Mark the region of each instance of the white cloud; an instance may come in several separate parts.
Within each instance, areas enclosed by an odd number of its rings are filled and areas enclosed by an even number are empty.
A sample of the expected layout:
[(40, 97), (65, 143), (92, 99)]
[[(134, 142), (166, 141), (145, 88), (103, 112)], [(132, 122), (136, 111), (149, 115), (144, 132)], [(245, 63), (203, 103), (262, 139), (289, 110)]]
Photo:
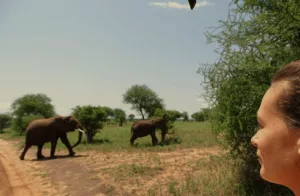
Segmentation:
[[(190, 10), (190, 8), (189, 4), (181, 4), (176, 2), (172, 2), (170, 1), (168, 2), (150, 2), (149, 4), (150, 6), (154, 6), (164, 8), (183, 9)], [(199, 7), (203, 7), (207, 6), (216, 5), (207, 1), (201, 1), (196, 3), (195, 8)]]

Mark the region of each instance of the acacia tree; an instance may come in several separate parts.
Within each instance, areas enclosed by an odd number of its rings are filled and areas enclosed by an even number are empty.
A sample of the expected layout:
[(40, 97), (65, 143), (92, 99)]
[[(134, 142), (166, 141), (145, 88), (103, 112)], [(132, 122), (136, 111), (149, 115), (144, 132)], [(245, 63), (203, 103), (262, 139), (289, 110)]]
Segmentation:
[(0, 133), (2, 133), (4, 128), (7, 128), (10, 124), (12, 118), (10, 117), (12, 116), (6, 113), (2, 113), (1, 115), (0, 113)]
[(21, 134), (27, 126), (33, 119), (40, 118), (46, 118), (54, 116), (55, 114), (54, 106), (52, 105), (51, 100), (47, 95), (40, 93), (36, 94), (26, 94), (16, 99), (11, 105), (12, 114), (15, 118), (13, 120), (13, 128)]
[(168, 130), (167, 128), (166, 132), (171, 129), (174, 128), (174, 123), (177, 119), (181, 117), (181, 113), (179, 111), (173, 110), (169, 110), (163, 109), (157, 108), (159, 109), (156, 109), (154, 114), (153, 117), (158, 117), (163, 118), (161, 117), (166, 116), (167, 121), (168, 121), (167, 126)]
[(189, 121), (189, 117), (188, 112), (185, 111), (181, 113), (181, 117), (183, 118), (183, 121)]
[(72, 109), (72, 115), (76, 117), (85, 128), (86, 130), (86, 134), (88, 144), (93, 143), (93, 138), (103, 127), (103, 123), (107, 117), (107, 113), (104, 111), (106, 110), (99, 106), (84, 105), (86, 106), (76, 106), (76, 107)]
[(257, 126), (256, 117), (256, 113), (259, 107), (262, 97), (269, 86), (271, 78), (275, 71), (285, 64), (300, 58), (300, 5), (298, 1), (294, 0), (286, 1), (268, 0), (264, 1), (258, 0), (250, 0), (244, 1), (234, 0), (226, 21), (220, 21), (220, 25), (214, 31), (206, 33), (208, 43), (216, 42), (218, 46), (216, 51), (219, 55), (215, 63), (209, 64), (204, 64), (198, 71), (205, 76), (204, 87), (206, 91), (207, 100), (211, 103), (213, 110), (213, 129), (217, 134), (220, 133), (227, 142), (230, 151), (236, 160), (242, 161), (238, 168), (240, 169), (240, 187), (236, 187), (246, 195), (281, 195), (283, 191), (287, 195), (288, 190), (279, 186), (270, 183), (258, 178), (259, 174), (259, 166), (256, 155), (256, 149), (250, 144), (250, 139), (254, 134)]
[(149, 116), (147, 117), (153, 116), (156, 109), (159, 108), (163, 109), (164, 108), (164, 104), (162, 99), (158, 97), (158, 95), (146, 85), (144, 84), (142, 85), (134, 85), (129, 88), (123, 95), (123, 103), (129, 104), (133, 105), (131, 109), (135, 110), (140, 113), (143, 119), (145, 119), (145, 115)]
[(52, 100), (46, 95), (41, 93), (37, 93), (39, 94), (27, 94), (21, 97), (16, 99), (12, 104), (11, 106), (12, 112), (13, 115), (18, 116), (39, 115), (40, 115), (46, 118), (53, 116), (55, 113), (54, 107), (51, 103)]
[(114, 115), (115, 119), (119, 124), (119, 126), (123, 126), (123, 124), (126, 120), (126, 115), (125, 111), (119, 108), (115, 108), (117, 109), (114, 109)]
[(135, 115), (133, 114), (129, 114), (128, 117), (130, 121), (134, 121)]
[(114, 117), (114, 110), (111, 108), (107, 106), (103, 106), (102, 108), (105, 112), (106, 113), (106, 117), (105, 121), (109, 120), (107, 119), (110, 118)]

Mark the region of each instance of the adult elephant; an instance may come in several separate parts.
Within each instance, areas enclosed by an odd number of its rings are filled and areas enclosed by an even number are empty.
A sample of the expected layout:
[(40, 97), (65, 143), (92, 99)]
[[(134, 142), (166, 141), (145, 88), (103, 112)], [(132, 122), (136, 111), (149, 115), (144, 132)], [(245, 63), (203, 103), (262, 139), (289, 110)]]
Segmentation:
[(155, 146), (158, 142), (158, 140), (155, 134), (155, 130), (158, 128), (159, 129), (161, 129), (161, 136), (162, 142), (164, 142), (166, 133), (167, 131), (167, 120), (165, 115), (164, 114), (163, 118), (158, 118), (147, 120), (141, 120), (137, 121), (132, 125), (131, 130), (131, 137), (130, 141), (131, 145), (133, 145), (135, 140), (140, 137), (144, 137), (145, 136), (150, 135), (152, 139), (152, 145)]
[[(74, 156), (75, 154), (73, 148), (78, 145), (81, 141), (84, 127), (80, 123), (75, 117), (71, 116), (53, 116), (55, 117), (34, 120), (27, 126), (26, 130), (26, 134), (25, 145), (23, 151), (20, 156), (20, 160), (24, 160), (25, 155), (28, 149), (33, 145), (38, 147), (37, 154), (37, 159), (41, 159), (45, 157), (42, 154), (42, 149), (44, 144), (51, 141), (51, 147), (50, 158), (56, 158), (54, 156), (58, 139), (60, 138), (69, 151), (69, 156)], [(75, 131), (75, 129), (79, 130), (78, 140), (77, 143), (71, 146), (67, 137), (67, 132), (71, 132)]]

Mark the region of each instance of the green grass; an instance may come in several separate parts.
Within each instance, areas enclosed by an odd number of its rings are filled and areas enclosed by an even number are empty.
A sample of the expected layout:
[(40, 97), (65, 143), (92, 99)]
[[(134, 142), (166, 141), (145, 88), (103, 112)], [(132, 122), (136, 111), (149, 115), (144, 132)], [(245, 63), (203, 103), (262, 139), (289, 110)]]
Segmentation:
[[(152, 146), (151, 137), (149, 136), (144, 137), (136, 139), (134, 147), (130, 147), (130, 128), (132, 123), (128, 123), (121, 127), (117, 125), (109, 125), (104, 127), (100, 132), (95, 135), (93, 144), (88, 144), (84, 134), (81, 144), (75, 147), (75, 151), (86, 150), (112, 151), (121, 150), (132, 151), (141, 149), (150, 151), (154, 151), (175, 150), (179, 148), (198, 147), (212, 147), (218, 145), (217, 141), (213, 135), (210, 126), (208, 122), (175, 122), (175, 129), (169, 132), (171, 133), (167, 135), (165, 144), (160, 144), (154, 147)], [(24, 135), (20, 136), (9, 129), (5, 129), (4, 133), (0, 134), (0, 138), (3, 138), (7, 140), (21, 140), (20, 145), (24, 144)], [(76, 130), (76, 132), (68, 133), (68, 137), (71, 145), (77, 141), (78, 133)], [(59, 139), (57, 146), (57, 149), (66, 149), (66, 148)], [(156, 135), (160, 143), (161, 137), (160, 130), (157, 130)], [(50, 143), (46, 143), (45, 148), (50, 147)]]

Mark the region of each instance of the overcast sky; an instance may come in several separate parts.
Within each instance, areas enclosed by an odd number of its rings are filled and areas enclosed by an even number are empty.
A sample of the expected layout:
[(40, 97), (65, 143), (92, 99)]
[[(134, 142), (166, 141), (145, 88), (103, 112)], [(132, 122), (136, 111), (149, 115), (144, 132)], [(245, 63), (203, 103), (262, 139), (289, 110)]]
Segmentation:
[(91, 0), (1, 0), (0, 5), (0, 87), (1, 91), (0, 102), (0, 112), (7, 112), (12, 102), (17, 98), (27, 93), (43, 93), (50, 97), (57, 112), (62, 115), (69, 115), (73, 106), (86, 104), (106, 106), (125, 109), (127, 115), (132, 112), (129, 105), (122, 103), (122, 96), (128, 88), (135, 84), (145, 84), (158, 94), (163, 99), (167, 109), (174, 109), (181, 112), (186, 110), (190, 115), (206, 105), (197, 95), (204, 92), (200, 84), (204, 80), (202, 76), (196, 73), (201, 63), (212, 63), (217, 57), (214, 51), (216, 44), (206, 44), (206, 38), (204, 32), (218, 25), (218, 20), (226, 19), (229, 4), (232, 0), (222, 0), (198, 1), (193, 11), (189, 9), (188, 0), (160, 1), (131, 0), (127, 1)]

